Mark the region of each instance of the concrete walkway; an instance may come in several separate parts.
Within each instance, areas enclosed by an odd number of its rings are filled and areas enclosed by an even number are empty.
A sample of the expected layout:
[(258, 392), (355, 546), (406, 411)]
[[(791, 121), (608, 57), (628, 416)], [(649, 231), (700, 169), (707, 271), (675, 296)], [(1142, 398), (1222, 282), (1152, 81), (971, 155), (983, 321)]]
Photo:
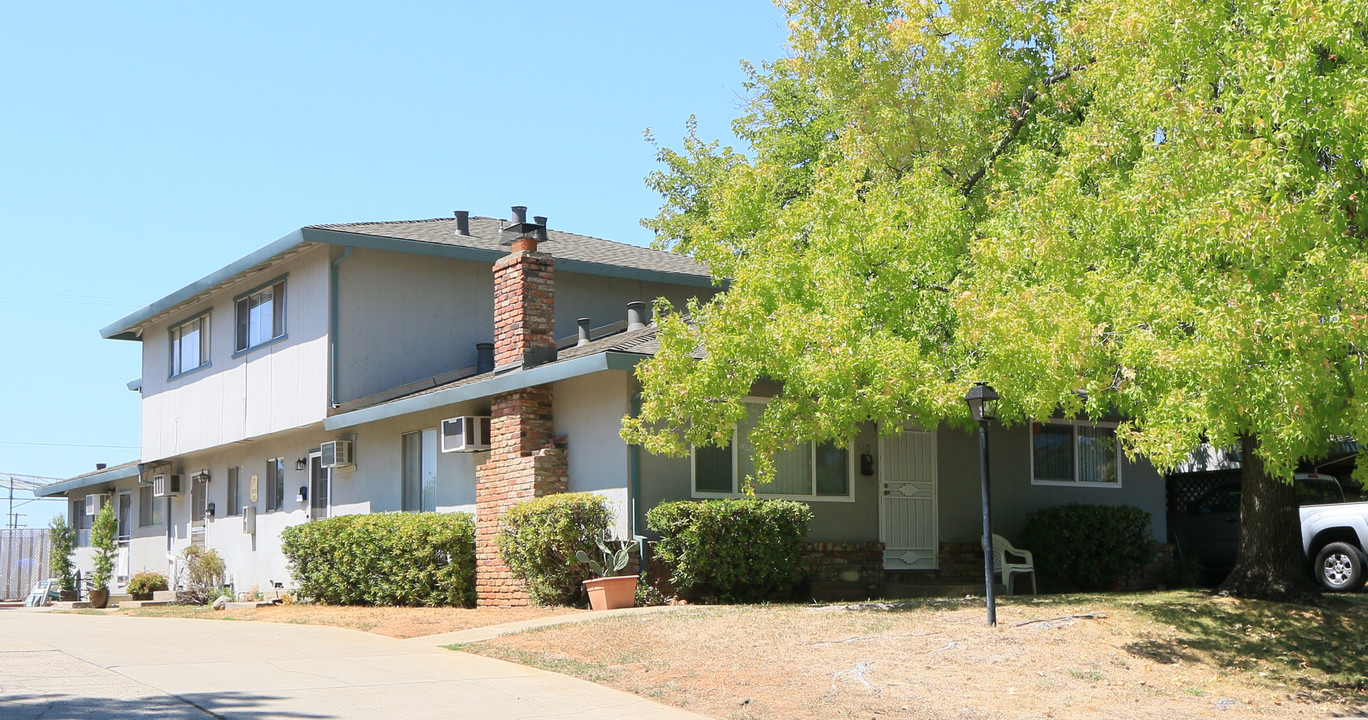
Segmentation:
[(165, 618), (56, 614), (18, 610), (0, 610), (0, 720), (86, 718), (376, 718), (401, 719), (477, 717), (481, 720), (573, 718), (700, 720), (701, 716), (573, 678), (488, 658), (444, 650), (437, 645), (478, 640), (473, 631), (403, 641), (351, 630), (318, 626)]

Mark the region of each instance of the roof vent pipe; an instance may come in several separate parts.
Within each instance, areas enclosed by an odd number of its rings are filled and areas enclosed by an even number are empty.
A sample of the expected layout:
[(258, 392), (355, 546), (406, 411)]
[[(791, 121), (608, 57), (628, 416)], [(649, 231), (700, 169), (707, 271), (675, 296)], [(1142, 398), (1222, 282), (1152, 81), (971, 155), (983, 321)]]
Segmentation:
[(516, 224), (520, 225), (526, 223), (526, 216), (527, 206), (511, 206), (512, 217), (512, 224)]
[(579, 318), (577, 322), (578, 326), (578, 340), (575, 347), (587, 345), (591, 342), (590, 335), (590, 318)]
[(649, 318), (646, 302), (640, 301), (628, 302), (627, 309), (627, 331), (639, 330), (645, 328)]
[(107, 465), (106, 463), (96, 463), (95, 465), (97, 471), (106, 469)]
[(459, 210), (454, 212), (457, 227), (456, 234), (463, 236), (470, 236), (469, 221), (469, 211)]
[(534, 222), (537, 226), (536, 235), (538, 242), (546, 242), (548, 239), (547, 223), (549, 219), (545, 216), (534, 216)]
[(477, 373), (482, 374), (492, 372), (494, 368), (494, 351), (495, 345), (492, 343), (476, 343), (477, 355)]

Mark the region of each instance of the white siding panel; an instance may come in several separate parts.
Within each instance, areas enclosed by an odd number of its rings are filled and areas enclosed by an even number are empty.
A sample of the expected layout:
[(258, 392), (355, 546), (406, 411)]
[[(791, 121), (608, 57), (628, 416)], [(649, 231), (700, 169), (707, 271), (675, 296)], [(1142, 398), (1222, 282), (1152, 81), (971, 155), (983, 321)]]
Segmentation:
[[(151, 461), (316, 423), (326, 417), (328, 400), (329, 248), (317, 248), (276, 266), (259, 271), (216, 293), (209, 301), (145, 329), (143, 340), (143, 460)], [(285, 338), (234, 357), (234, 297), (285, 275)], [(210, 367), (168, 380), (169, 326), (204, 310), (211, 313)]]

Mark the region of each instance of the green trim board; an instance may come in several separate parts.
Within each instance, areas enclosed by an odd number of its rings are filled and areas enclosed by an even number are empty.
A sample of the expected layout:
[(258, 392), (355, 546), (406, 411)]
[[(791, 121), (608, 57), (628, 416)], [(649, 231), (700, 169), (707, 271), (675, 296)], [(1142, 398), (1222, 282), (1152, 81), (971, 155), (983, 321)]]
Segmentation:
[(333, 431), (440, 407), (607, 370), (630, 371), (647, 356), (609, 351), (561, 362), (555, 362), (470, 383), (400, 399), (332, 416), (324, 420), (324, 430)]

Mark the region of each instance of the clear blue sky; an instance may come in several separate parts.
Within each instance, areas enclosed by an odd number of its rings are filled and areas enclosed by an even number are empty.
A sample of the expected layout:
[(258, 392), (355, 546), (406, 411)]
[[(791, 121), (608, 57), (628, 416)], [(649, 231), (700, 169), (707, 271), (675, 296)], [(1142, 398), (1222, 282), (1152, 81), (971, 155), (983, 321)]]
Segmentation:
[[(7, 7), (0, 61), (4, 108), (0, 116), (0, 201), (4, 258), (0, 265), (0, 307), (8, 330), (0, 357), (0, 472), (62, 477), (137, 458), (140, 401), (124, 384), (140, 376), (138, 343), (100, 339), (99, 328), (305, 224), (447, 217), (456, 208), (496, 217), (523, 203), (554, 227), (643, 245), (652, 239), (638, 220), (655, 213), (660, 199), (642, 184), (656, 162), (641, 133), (649, 126), (666, 145), (677, 146), (689, 114), (697, 114), (703, 136), (725, 138), (742, 100), (741, 60), (763, 61), (784, 55), (784, 18), (766, 1), (741, 2), (477, 3), (16, 3)], [(57, 509), (29, 506), (22, 524), (42, 525)]]

